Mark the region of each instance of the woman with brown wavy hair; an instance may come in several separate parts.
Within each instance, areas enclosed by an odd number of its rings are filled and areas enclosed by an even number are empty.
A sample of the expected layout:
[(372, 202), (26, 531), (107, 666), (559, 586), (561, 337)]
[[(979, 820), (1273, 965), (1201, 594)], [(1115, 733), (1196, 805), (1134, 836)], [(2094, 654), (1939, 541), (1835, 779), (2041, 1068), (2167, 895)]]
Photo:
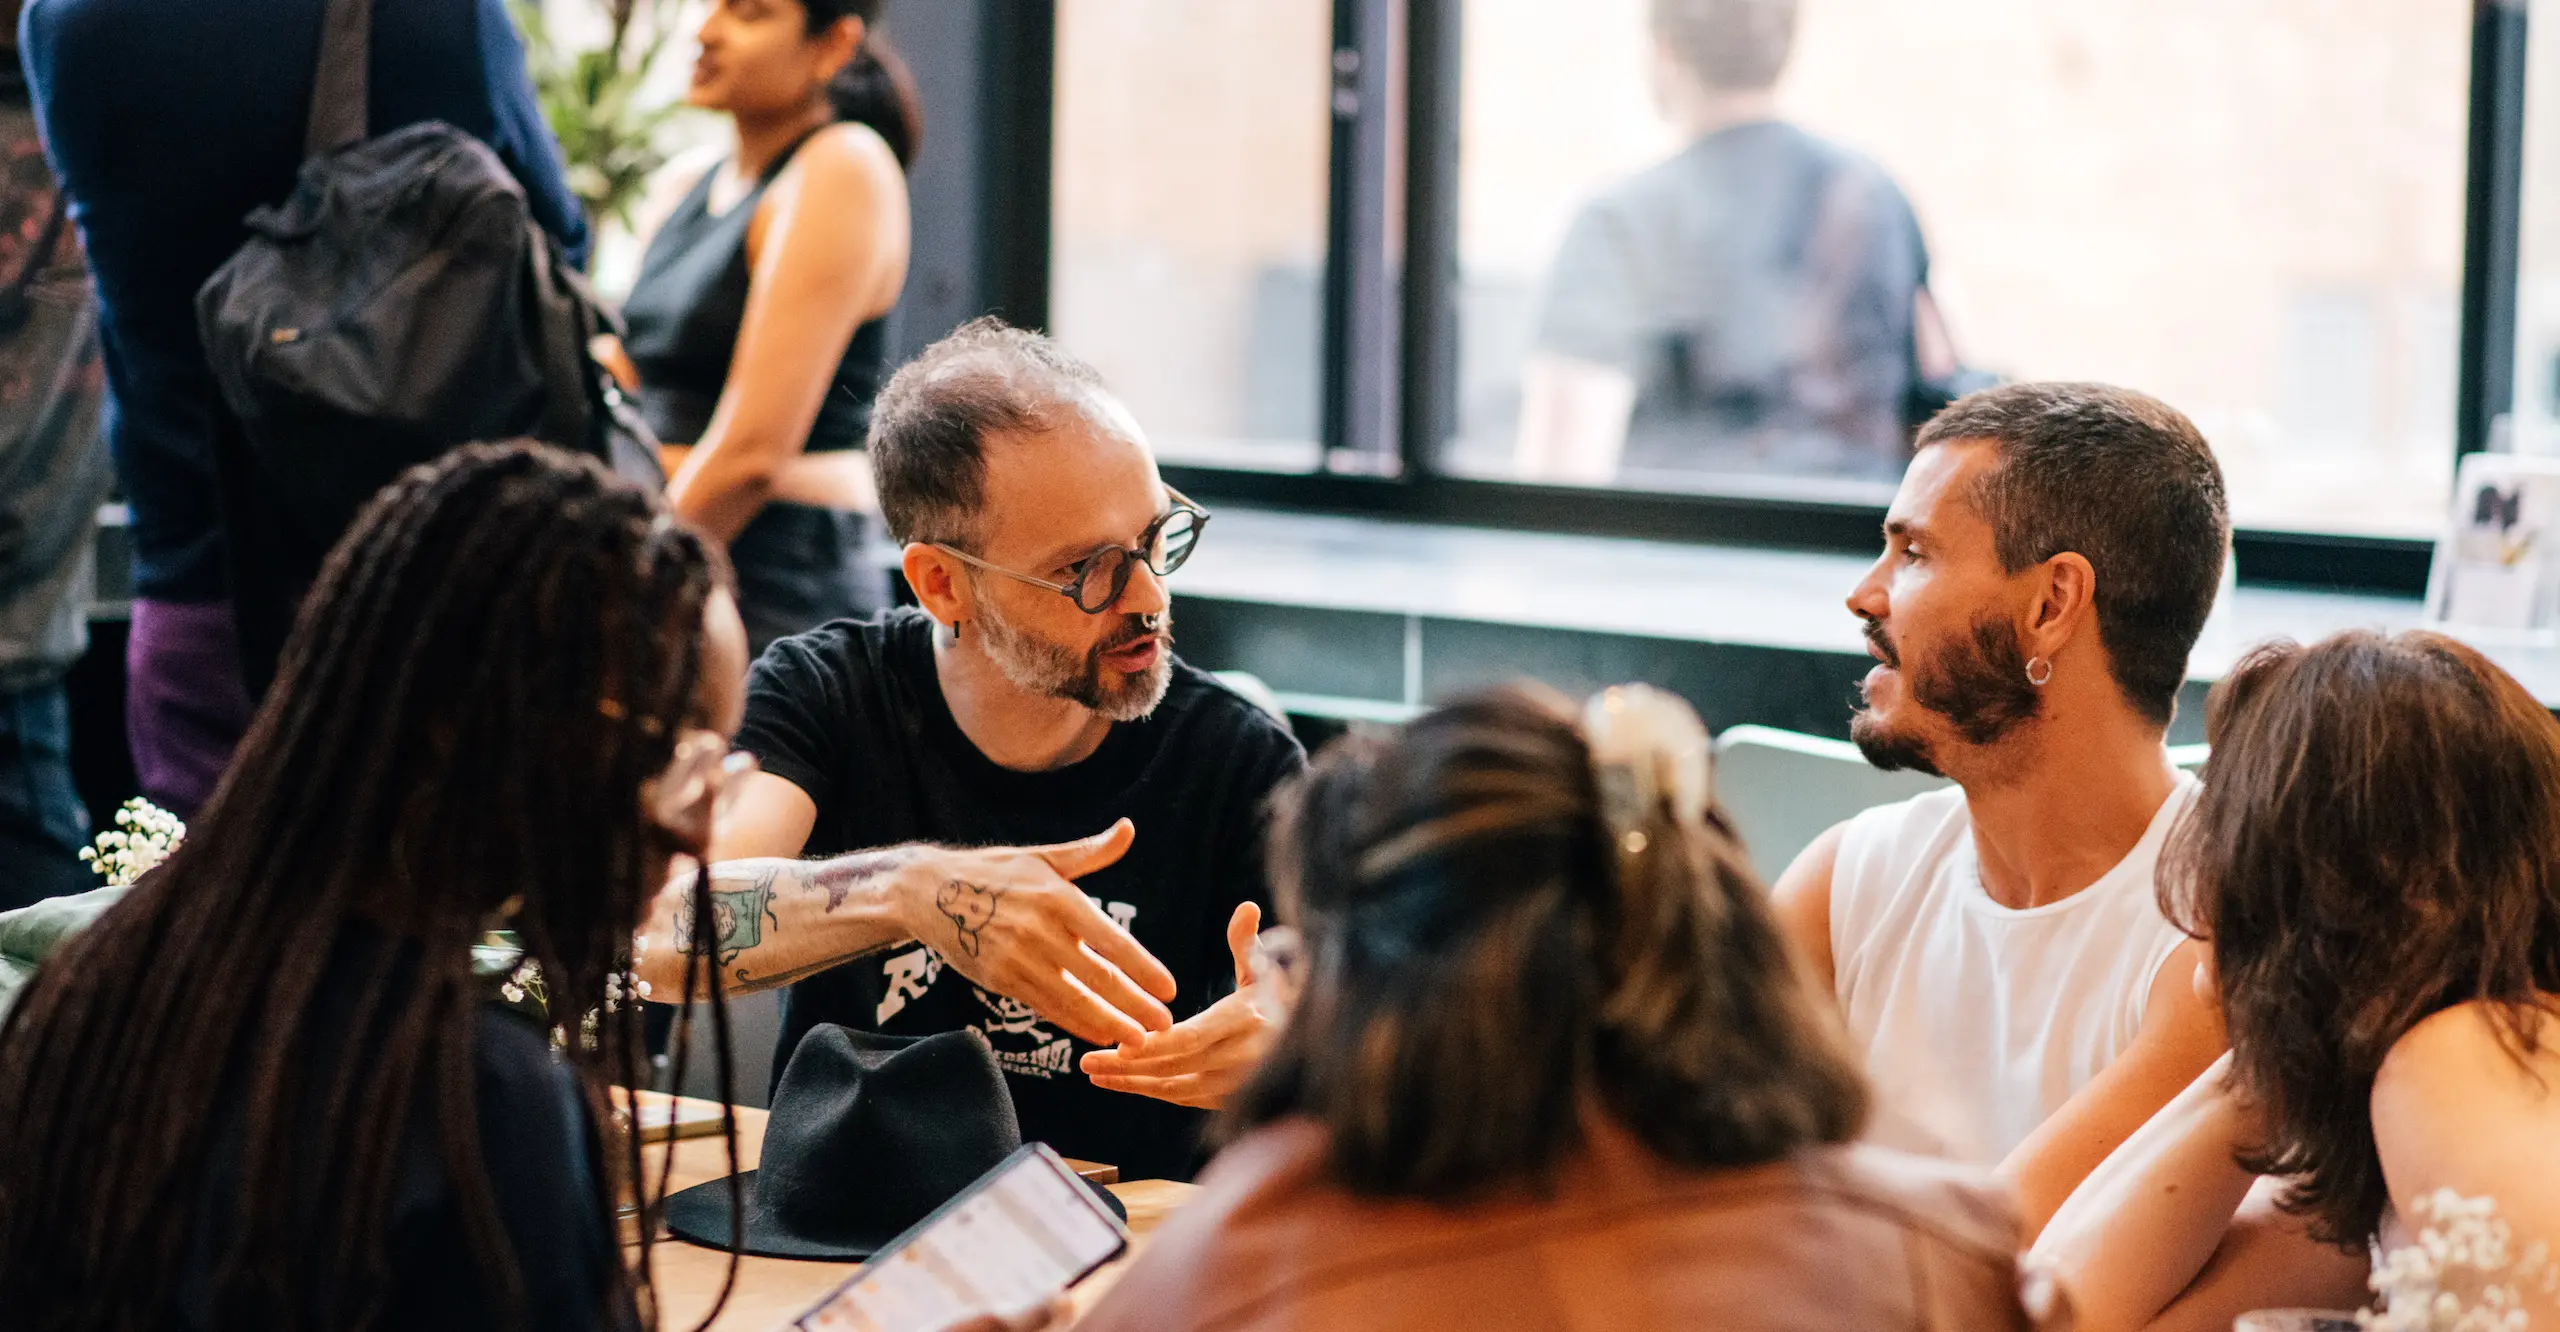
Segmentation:
[(1465, 698), (1422, 717), (1394, 738), (1337, 743), (1281, 804), (1271, 843), (1280, 911), (1303, 932), (1298, 999), (1284, 1036), (1230, 1110), (1237, 1138), (1080, 1331), (1366, 1327), (1487, 1331), (1581, 1327), (1996, 1329), (2026, 1326), (2013, 1268), (2018, 1225), (1997, 1192), (1951, 1167), (1845, 1145), (1865, 1124), (1867, 1088), (1779, 936), (1761, 887), (1708, 794), (1707, 735), (1684, 703), (1636, 686), (1595, 699), (1580, 725), (1559, 698), (1514, 687)]
[[(2352, 632), (2306, 647), (2284, 642), (2257, 650), (2214, 692), (2207, 724), (2213, 748), (2199, 805), (2175, 837), (2161, 895), (2169, 917), (2210, 944), (2232, 1052), (2124, 1146), (2075, 1193), (2038, 1245), (2077, 1297), (2085, 1329), (2224, 1327), (2249, 1307), (2360, 1304), (2370, 1244), (2399, 1244), (2397, 1216), (2439, 1188), (2495, 1198), (2521, 1252), (2536, 1240), (2560, 1249), (2560, 760), (2560, 724), (2513, 679), (2472, 648), (2437, 634)], [(2560, 1322), (2560, 1296), (2529, 1282), (2524, 1295), (2536, 1325)]]

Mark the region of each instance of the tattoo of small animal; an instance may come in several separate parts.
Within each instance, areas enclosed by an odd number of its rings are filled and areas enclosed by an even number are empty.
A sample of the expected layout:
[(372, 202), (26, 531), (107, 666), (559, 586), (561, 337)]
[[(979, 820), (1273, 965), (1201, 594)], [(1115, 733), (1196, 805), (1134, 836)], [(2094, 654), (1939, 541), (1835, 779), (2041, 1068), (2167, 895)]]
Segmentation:
[[(713, 916), (710, 941), (718, 963), (725, 968), (743, 952), (760, 944), (765, 919), (773, 914), (770, 908), (779, 868), (762, 868), (746, 879), (716, 879), (709, 893)], [(679, 903), (674, 920), (675, 943), (680, 950), (691, 951), (695, 946), (697, 922), (691, 900)]]
[(981, 932), (996, 914), (1005, 890), (956, 880), (946, 882), (937, 895), (937, 905), (955, 927), (961, 947), (973, 958), (979, 956)]
[(895, 852), (879, 852), (827, 862), (811, 872), (807, 881), (813, 886), (823, 888), (827, 895), (826, 911), (831, 913), (840, 908), (853, 888), (887, 874), (898, 866), (904, 857)]

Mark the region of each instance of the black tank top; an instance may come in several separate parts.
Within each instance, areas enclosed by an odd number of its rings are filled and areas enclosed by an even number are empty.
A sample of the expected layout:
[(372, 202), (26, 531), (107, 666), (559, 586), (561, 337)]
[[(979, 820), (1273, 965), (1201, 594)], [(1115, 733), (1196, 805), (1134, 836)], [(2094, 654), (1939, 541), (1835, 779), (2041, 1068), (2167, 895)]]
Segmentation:
[[(701, 438), (727, 380), (748, 297), (750, 274), (746, 248), (747, 232), (764, 192), (815, 131), (781, 153), (758, 178), (749, 194), (723, 213), (710, 213), (709, 195), (719, 167), (705, 173), (648, 245), (637, 280), (622, 310), (627, 329), (626, 350), (641, 377), (640, 405), (649, 425), (663, 443), (692, 443)], [(856, 329), (804, 444), (807, 452), (856, 449), (864, 445), (870, 407), (887, 370), (886, 320), (874, 319)]]

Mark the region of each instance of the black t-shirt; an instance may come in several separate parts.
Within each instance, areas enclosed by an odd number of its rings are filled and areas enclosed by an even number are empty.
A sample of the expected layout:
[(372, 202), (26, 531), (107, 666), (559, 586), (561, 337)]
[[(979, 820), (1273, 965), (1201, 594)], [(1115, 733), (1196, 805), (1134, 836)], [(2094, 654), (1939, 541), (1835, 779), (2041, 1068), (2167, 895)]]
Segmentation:
[[(916, 841), (950, 845), (1041, 845), (1093, 835), (1123, 816), (1134, 821), (1136, 840), (1123, 860), (1081, 880), (1081, 887), (1177, 977), (1176, 1021), (1196, 1013), (1234, 987), (1224, 928), (1240, 901), (1270, 902), (1262, 860), (1266, 806), (1275, 787), (1303, 767), (1304, 754), (1286, 727), (1209, 676), (1176, 660), (1168, 695), (1147, 720), (1115, 724), (1093, 756), (1058, 771), (1021, 773), (993, 763), (961, 732), (942, 694), (932, 652), (933, 621), (910, 608), (867, 621), (842, 620), (773, 644), (753, 670), (740, 746), (813, 798), (818, 816), (806, 852), (820, 857)], [(906, 1036), (973, 1027), (985, 1033), (1007, 1074), (1024, 1134), (1067, 1155), (1119, 1165), (1127, 1178), (1189, 1178), (1205, 1113), (1094, 1087), (1076, 1065), (1089, 1046), (1039, 1018), (1022, 1003), (979, 989), (918, 942), (850, 962), (790, 987), (774, 1067), (777, 1080), (803, 1034), (820, 1021)]]
[[(597, 1139), (572, 1075), (537, 1024), (492, 1002), (476, 1013), (472, 1053), (477, 1132), (487, 1179), (536, 1332), (625, 1332), (639, 1325), (630, 1299), (607, 1300), (603, 1292), (620, 1251), (597, 1186)], [(469, 1243), (439, 1132), (434, 1075), (427, 1071), (399, 1147), (384, 1242), (390, 1263), (379, 1326), (394, 1331), (496, 1326), (499, 1306)], [(212, 1283), (242, 1182), (244, 1107), (236, 1095), (227, 1100), (216, 1122), (194, 1238), (181, 1269), (170, 1324), (187, 1330), (263, 1326), (282, 1319), (215, 1311)], [(378, 935), (359, 927), (335, 949), (313, 1002), (317, 1020), (300, 1053), (311, 1114), (342, 1061), (368, 1053), (350, 1036), (351, 1015), (373, 970), (388, 967), (401, 985), (417, 973), (414, 949), (387, 950)], [(300, 1239), (318, 1250), (334, 1248), (338, 1239), (316, 1221), (301, 1228)], [(296, 1292), (319, 1319), (334, 1296), (305, 1282)], [(293, 1182), (307, 1191), (327, 1186), (304, 1171)], [(299, 1205), (319, 1215), (319, 1198), (307, 1195)]]

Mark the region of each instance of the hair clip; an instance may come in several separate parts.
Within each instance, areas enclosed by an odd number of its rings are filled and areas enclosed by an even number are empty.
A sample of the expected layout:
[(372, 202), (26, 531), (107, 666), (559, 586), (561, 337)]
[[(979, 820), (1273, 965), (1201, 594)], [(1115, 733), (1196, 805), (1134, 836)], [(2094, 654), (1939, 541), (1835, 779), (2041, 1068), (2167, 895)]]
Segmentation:
[(1701, 720), (1685, 700), (1645, 684), (1614, 686), (1590, 698), (1583, 712), (1582, 729), (1591, 754), (1603, 819), (1613, 845), (1622, 856), (1641, 855), (1649, 844), (1645, 827), (1656, 809), (1667, 806), (1675, 820), (1694, 823), (1700, 819), (1712, 799), (1712, 742)]

